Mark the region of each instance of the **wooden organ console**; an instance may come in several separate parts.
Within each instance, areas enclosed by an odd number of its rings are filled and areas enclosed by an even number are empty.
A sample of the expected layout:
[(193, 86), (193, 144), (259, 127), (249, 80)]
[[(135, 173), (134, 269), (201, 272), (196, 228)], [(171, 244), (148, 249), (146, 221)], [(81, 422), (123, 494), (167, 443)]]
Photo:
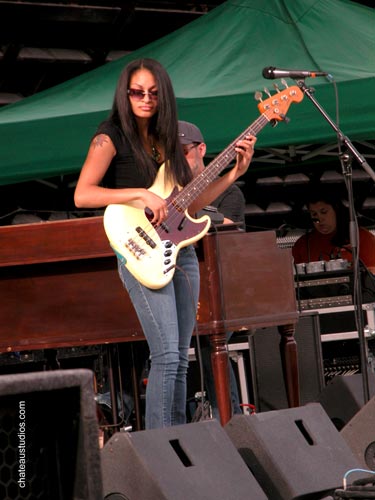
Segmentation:
[[(0, 227), (0, 352), (9, 352), (135, 341), (144, 338), (136, 314), (117, 274), (116, 260), (104, 232), (102, 216)], [(197, 245), (201, 275), (201, 288), (198, 315), (198, 333), (209, 335), (212, 348), (212, 360), (218, 404), (223, 426), (231, 417), (231, 406), (229, 392), (228, 359), (225, 331), (253, 330), (277, 324), (281, 335), (280, 347), (289, 406), (299, 406), (297, 350), (294, 338), (294, 326), (298, 319), (294, 288), (291, 253), (289, 249), (278, 249), (274, 232), (245, 233), (237, 230), (208, 233)]]

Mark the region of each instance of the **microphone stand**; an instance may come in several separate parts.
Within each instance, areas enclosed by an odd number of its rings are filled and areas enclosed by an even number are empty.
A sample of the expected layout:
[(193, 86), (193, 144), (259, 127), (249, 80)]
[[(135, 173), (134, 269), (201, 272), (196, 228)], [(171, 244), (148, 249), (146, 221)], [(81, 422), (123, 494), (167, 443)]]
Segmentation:
[(310, 99), (326, 120), (336, 132), (338, 139), (352, 154), (341, 154), (343, 173), (346, 179), (346, 183), (348, 191), (349, 213), (350, 217), (349, 228), (350, 242), (352, 249), (353, 275), (354, 285), (353, 295), (358, 299), (354, 303), (356, 312), (360, 351), (360, 361), (363, 385), (364, 405), (368, 402), (370, 398), (367, 366), (368, 362), (367, 358), (362, 306), (362, 293), (359, 266), (358, 249), (358, 237), (356, 216), (354, 206), (351, 163), (353, 156), (375, 182), (375, 174), (365, 159), (355, 148), (347, 136), (345, 136), (339, 128), (313, 96), (313, 90), (307, 87), (303, 79), (298, 79), (296, 82), (306, 96)]
[(353, 295), (357, 299), (353, 301), (356, 308), (357, 306), (356, 315), (359, 338), (360, 356), (360, 360), (363, 384), (364, 401), (365, 405), (370, 399), (368, 375), (367, 369), (368, 365), (364, 324), (362, 306), (362, 291), (360, 275), (358, 241), (358, 228), (354, 206), (354, 202), (351, 165), (352, 159), (351, 155), (343, 153), (341, 157), (343, 172), (346, 179), (346, 184), (348, 192), (349, 210), (349, 233), (352, 250), (353, 276), (354, 280), (353, 291)]

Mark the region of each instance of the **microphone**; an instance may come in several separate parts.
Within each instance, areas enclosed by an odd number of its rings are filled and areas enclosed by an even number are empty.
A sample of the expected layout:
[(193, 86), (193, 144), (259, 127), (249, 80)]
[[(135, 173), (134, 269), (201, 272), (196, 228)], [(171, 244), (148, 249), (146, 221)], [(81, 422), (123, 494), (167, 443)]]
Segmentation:
[(311, 218), (311, 221), (318, 224), (320, 223), (320, 220), (317, 218)]
[(328, 76), (328, 72), (315, 71), (311, 71), (279, 69), (271, 66), (269, 67), (265, 67), (262, 72), (263, 77), (267, 79), (287, 78), (287, 77), (295, 79), (302, 78), (310, 77), (314, 78), (320, 76)]

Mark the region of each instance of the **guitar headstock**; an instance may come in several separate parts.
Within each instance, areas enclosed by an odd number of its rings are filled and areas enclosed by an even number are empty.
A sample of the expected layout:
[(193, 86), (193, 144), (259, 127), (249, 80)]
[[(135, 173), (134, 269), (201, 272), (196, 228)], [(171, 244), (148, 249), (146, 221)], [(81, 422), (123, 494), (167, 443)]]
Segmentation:
[(260, 92), (256, 92), (255, 97), (259, 101), (258, 108), (261, 113), (267, 117), (269, 121), (281, 121), (285, 120), (288, 109), (293, 102), (299, 102), (303, 99), (304, 95), (300, 88), (297, 86), (288, 87), (281, 91), (276, 85), (277, 94), (271, 95), (270, 93), (266, 88), (265, 91), (269, 97), (265, 100), (260, 99), (262, 95)]

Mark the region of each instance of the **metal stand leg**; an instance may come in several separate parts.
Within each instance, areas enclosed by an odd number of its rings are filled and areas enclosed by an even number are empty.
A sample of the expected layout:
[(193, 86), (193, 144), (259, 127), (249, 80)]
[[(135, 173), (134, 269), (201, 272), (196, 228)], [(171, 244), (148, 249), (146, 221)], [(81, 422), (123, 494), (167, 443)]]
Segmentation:
[(110, 389), (111, 406), (112, 412), (112, 417), (113, 425), (116, 431), (119, 431), (118, 412), (117, 396), (119, 388), (118, 371), (114, 369), (115, 363), (116, 365), (115, 354), (118, 361), (118, 346), (115, 344), (108, 344), (107, 347), (108, 369), (108, 378)]

